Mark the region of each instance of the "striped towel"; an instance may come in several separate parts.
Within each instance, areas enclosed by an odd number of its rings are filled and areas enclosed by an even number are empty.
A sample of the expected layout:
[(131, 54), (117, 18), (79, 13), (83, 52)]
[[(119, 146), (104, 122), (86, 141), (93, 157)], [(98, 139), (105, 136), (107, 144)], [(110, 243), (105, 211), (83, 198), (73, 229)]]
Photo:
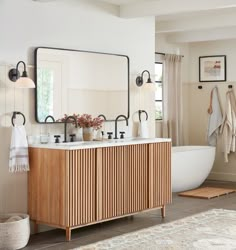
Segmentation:
[(12, 132), (10, 149), (9, 166), (9, 172), (16, 172), (29, 171), (29, 167), (28, 150), (28, 143), (27, 141), (25, 128), (22, 124), (22, 126), (16, 126), (12, 127)]

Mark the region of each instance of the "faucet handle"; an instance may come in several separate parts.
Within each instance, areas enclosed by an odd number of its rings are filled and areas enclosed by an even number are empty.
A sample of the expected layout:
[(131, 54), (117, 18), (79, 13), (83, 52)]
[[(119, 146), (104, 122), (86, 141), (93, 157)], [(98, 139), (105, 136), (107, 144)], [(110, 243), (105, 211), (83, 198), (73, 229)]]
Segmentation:
[(120, 139), (124, 139), (124, 136), (125, 132), (123, 131), (118, 132), (120, 133)]
[(74, 142), (74, 137), (77, 135), (75, 134), (72, 134), (68, 135), (72, 138), (70, 138), (70, 142)]
[(59, 143), (60, 142), (59, 139), (61, 136), (59, 135), (54, 135), (54, 138), (56, 138), (55, 141), (55, 143)]
[(108, 138), (108, 139), (112, 139), (112, 136), (113, 132), (107, 132)]

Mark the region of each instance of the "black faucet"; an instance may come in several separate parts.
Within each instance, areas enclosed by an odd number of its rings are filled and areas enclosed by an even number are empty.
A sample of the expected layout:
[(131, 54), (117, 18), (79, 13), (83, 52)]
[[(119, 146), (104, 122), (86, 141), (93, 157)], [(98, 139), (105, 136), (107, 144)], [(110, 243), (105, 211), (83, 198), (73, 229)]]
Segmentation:
[(67, 142), (67, 124), (68, 120), (74, 120), (76, 129), (77, 127), (77, 121), (75, 117), (73, 116), (69, 116), (65, 119), (64, 124), (64, 141), (62, 142)]
[(118, 139), (117, 134), (117, 123), (119, 119), (120, 118), (124, 118), (126, 121), (126, 126), (128, 126), (128, 118), (124, 115), (118, 115), (115, 120), (115, 135), (114, 139)]
[(105, 122), (107, 120), (105, 116), (106, 115), (101, 114), (99, 115), (98, 116), (98, 117), (102, 117), (104, 120)]
[(55, 121), (55, 120), (53, 116), (49, 115), (45, 118), (45, 122), (47, 122), (47, 121), (50, 117), (54, 123)]

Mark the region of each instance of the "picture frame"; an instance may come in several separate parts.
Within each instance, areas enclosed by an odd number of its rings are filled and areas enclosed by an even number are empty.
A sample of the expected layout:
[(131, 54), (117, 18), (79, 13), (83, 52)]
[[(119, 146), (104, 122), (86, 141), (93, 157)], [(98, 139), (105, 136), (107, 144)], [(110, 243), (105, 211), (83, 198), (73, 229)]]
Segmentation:
[(200, 56), (199, 59), (199, 82), (221, 82), (226, 81), (226, 55), (216, 55), (214, 56)]

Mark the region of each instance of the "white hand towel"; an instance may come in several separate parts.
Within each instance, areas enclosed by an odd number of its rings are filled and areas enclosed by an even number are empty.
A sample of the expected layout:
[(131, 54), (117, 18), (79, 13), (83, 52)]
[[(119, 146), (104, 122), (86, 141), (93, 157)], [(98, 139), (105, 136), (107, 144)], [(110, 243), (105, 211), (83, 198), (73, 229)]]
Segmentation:
[(148, 127), (148, 122), (146, 121), (141, 121), (140, 123), (139, 121), (138, 133), (138, 137), (143, 138), (149, 138)]
[(29, 167), (28, 150), (28, 145), (25, 128), (24, 126), (16, 126), (12, 127), (12, 132), (10, 149), (9, 166), (9, 171), (12, 172), (16, 172), (29, 171)]
[(217, 136), (219, 132), (219, 129), (223, 121), (222, 117), (222, 113), (221, 108), (219, 97), (217, 87), (215, 87), (212, 91), (212, 109), (209, 115), (208, 129), (207, 134), (208, 144), (212, 146), (216, 146), (217, 140)]

